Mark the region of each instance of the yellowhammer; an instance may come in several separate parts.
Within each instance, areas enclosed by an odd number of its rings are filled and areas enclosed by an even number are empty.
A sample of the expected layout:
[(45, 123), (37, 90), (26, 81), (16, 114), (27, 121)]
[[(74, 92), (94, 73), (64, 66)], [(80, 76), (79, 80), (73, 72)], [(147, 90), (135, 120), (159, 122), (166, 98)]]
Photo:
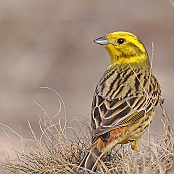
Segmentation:
[(136, 151), (138, 148), (138, 141), (153, 119), (155, 109), (161, 94), (159, 83), (152, 73), (148, 55), (144, 46), (137, 36), (128, 32), (114, 32), (93, 41), (96, 43), (102, 45), (107, 49), (111, 59), (111, 63), (100, 80), (96, 88), (93, 99), (91, 115), (92, 119), (92, 144), (87, 155), (80, 165), (77, 171), (84, 173), (88, 170), (96, 171), (97, 160), (118, 144), (125, 144), (131, 142), (132, 149)]

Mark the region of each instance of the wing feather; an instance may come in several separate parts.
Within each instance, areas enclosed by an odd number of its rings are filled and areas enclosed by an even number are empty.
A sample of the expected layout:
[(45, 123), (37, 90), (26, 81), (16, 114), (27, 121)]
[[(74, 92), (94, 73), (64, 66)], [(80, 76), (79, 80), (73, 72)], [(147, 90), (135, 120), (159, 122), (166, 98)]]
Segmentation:
[(96, 125), (96, 129), (93, 132), (93, 137), (97, 137), (114, 129), (118, 127), (120, 127), (130, 125), (136, 123), (140, 119), (147, 113), (153, 109), (155, 104), (157, 104), (159, 99), (160, 91), (159, 85), (154, 77), (153, 76), (151, 83), (147, 84), (150, 86), (148, 87), (149, 91), (148, 92), (143, 89), (135, 92), (137, 94), (121, 99), (117, 97), (113, 99), (108, 100), (110, 99), (105, 98), (101, 95), (96, 93), (94, 96), (93, 104), (93, 108), (95, 108), (93, 114), (94, 121)]

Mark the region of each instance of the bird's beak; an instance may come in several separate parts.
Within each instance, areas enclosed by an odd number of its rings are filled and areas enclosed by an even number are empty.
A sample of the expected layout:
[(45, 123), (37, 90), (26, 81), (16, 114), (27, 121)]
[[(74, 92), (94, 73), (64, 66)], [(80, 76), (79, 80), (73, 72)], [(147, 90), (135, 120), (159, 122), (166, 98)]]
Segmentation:
[(106, 36), (105, 36), (98, 38), (93, 41), (96, 43), (102, 45), (106, 45), (110, 43)]

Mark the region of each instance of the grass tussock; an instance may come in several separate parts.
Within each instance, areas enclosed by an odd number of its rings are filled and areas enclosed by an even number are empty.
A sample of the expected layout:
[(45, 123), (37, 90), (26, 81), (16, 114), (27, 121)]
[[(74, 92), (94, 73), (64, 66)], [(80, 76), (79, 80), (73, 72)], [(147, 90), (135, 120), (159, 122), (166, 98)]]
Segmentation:
[[(73, 173), (73, 168), (78, 166), (85, 155), (90, 144), (90, 129), (89, 122), (84, 122), (82, 123), (78, 121), (78, 128), (70, 127), (71, 123), (66, 120), (66, 113), (62, 116), (62, 110), (65, 110), (63, 101), (57, 92), (51, 89), (50, 89), (58, 95), (58, 99), (60, 106), (60, 108), (56, 115), (52, 117), (49, 116), (46, 109), (42, 108), (37, 102), (36, 104), (43, 110), (43, 115), (39, 121), (40, 135), (38, 138), (36, 133), (28, 121), (28, 125), (32, 136), (30, 139), (25, 138), (4, 124), (0, 125), (9, 138), (11, 133), (16, 135), (20, 140), (21, 150), (18, 149), (13, 142), (9, 148), (15, 153), (15, 158), (13, 159), (4, 156), (4, 160), (0, 162), (1, 167), (4, 169), (4, 173), (13, 174), (68, 174)], [(163, 136), (146, 139), (142, 138), (139, 152), (134, 152), (131, 150), (129, 145), (118, 146), (106, 155), (104, 159), (100, 160), (97, 171), (96, 173), (105, 174), (103, 173), (112, 174), (133, 174), (138, 173), (146, 174), (150, 173), (155, 174), (170, 174), (174, 173), (174, 130), (161, 104), (162, 112), (161, 117), (160, 117), (164, 127), (165, 132)], [(67, 133), (69, 130), (74, 133), (72, 139)], [(62, 125), (61, 117), (65, 118)]]

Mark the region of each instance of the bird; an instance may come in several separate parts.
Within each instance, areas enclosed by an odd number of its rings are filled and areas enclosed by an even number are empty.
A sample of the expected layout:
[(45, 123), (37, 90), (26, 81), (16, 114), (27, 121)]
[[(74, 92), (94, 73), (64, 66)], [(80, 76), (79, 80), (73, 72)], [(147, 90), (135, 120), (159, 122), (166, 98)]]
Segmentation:
[(91, 116), (91, 125), (92, 129), (91, 136), (92, 142), (87, 154), (78, 167), (77, 173), (88, 173), (88, 171), (96, 171), (98, 162), (103, 156), (117, 145), (130, 143), (133, 151), (138, 151), (138, 142), (141, 137), (152, 121), (154, 117), (155, 109), (161, 97), (161, 89), (158, 81), (152, 73), (151, 64), (145, 46), (136, 35), (125, 31), (117, 31), (95, 39), (94, 42), (105, 47), (110, 56), (110, 64), (97, 84), (94, 94), (92, 103)]

